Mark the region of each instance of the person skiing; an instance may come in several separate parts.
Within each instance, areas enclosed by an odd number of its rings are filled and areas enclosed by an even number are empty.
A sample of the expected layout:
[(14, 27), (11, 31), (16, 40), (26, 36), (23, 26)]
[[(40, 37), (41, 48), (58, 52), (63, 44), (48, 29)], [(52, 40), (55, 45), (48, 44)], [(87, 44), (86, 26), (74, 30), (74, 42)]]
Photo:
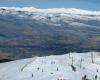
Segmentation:
[(32, 78), (34, 76), (32, 72)]
[(38, 66), (37, 70), (38, 72), (40, 68)]
[(59, 70), (57, 66), (57, 72)]
[(43, 68), (42, 71), (43, 73)]
[(90, 79), (87, 79), (87, 75), (84, 75), (82, 78), (82, 80), (88, 80)]
[(97, 75), (95, 75), (95, 80), (97, 80)]

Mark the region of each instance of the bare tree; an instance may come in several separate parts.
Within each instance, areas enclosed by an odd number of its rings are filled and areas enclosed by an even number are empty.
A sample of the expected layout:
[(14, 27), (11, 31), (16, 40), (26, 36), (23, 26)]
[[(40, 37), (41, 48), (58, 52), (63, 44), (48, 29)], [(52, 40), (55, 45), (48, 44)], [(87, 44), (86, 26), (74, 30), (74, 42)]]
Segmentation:
[(72, 66), (74, 61), (73, 58), (72, 56), (72, 58)]
[(80, 69), (82, 66), (83, 59), (81, 57), (80, 64)]
[(94, 65), (94, 56), (92, 51), (91, 53), (91, 60)]
[(70, 52), (69, 54), (69, 58), (71, 58)]

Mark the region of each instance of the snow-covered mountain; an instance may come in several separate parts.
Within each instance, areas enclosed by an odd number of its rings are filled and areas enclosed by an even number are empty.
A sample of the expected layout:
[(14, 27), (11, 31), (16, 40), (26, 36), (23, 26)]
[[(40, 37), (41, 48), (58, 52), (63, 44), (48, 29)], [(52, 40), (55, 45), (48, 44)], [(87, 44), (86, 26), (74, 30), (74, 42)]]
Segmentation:
[[(82, 77), (86, 78), (86, 80), (100, 80), (100, 53), (98, 52), (91, 52), (87, 53), (80, 53), (82, 54), (76, 53), (72, 53), (63, 55), (53, 56), (55, 55), (43, 57), (38, 57), (21, 60), (14, 61), (0, 64), (0, 80), (82, 80)], [(90, 57), (94, 56), (93, 57), (93, 58)]]
[(52, 19), (52, 21), (56, 22), (55, 20), (64, 20), (67, 21), (65, 20), (69, 18), (73, 18), (78, 19), (76, 18), (81, 19), (85, 20), (84, 19), (86, 20), (91, 19), (96, 20), (100, 20), (100, 11), (91, 11), (78, 9), (72, 8), (67, 8), (69, 9), (63, 8), (58, 8), (44, 9), (39, 9), (32, 7), (25, 7), (21, 8), (15, 7), (0, 7), (0, 14), (5, 15), (10, 15), (10, 14), (19, 16), (20, 17), (25, 17), (34, 19), (38, 20), (45, 19), (45, 21), (49, 19), (49, 21), (51, 21), (50, 19)]
[(100, 15), (100, 11), (94, 11), (84, 10), (73, 8), (56, 8), (44, 9), (40, 9), (33, 7), (21, 7), (23, 8), (17, 7), (0, 7), (0, 9), (3, 9), (11, 11), (9, 12), (16, 11), (22, 11), (33, 12), (40, 13), (38, 12), (43, 13), (41, 12), (46, 13), (63, 13), (61, 14), (68, 13), (75, 14), (88, 15)]
[[(0, 54), (4, 56), (5, 55), (7, 55), (7, 57), (17, 56), (17, 58), (20, 58), (29, 57), (33, 55), (38, 55), (40, 56), (46, 54), (44, 55), (57, 54), (64, 54), (68, 52), (74, 52), (72, 51), (81, 52), (94, 50), (96, 51), (100, 51), (100, 11), (91, 11), (83, 10), (72, 8), (67, 9), (63, 8), (42, 9), (38, 9), (33, 7), (25, 7), (21, 8), (11, 7), (0, 7)], [(10, 55), (10, 56), (8, 55), (9, 53)]]

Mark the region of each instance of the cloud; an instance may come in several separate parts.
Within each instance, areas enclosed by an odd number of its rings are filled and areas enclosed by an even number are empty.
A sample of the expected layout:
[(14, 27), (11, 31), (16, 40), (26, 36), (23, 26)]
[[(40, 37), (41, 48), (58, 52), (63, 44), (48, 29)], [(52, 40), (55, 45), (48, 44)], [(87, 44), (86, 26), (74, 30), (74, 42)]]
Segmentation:
[(100, 0), (0, 0), (0, 6), (12, 6), (10, 7), (15, 6), (21, 7), (26, 6), (33, 6), (39, 8), (50, 8), (55, 7), (60, 8), (58, 7), (71, 8), (76, 8), (85, 9), (100, 10)]

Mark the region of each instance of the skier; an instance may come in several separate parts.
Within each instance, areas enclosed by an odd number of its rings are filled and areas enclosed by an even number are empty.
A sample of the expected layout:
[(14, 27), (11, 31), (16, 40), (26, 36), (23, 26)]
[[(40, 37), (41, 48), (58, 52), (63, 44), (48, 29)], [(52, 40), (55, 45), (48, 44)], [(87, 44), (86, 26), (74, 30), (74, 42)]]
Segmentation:
[(86, 80), (86, 76), (87, 77), (85, 74), (83, 78), (82, 76), (82, 80)]
[(38, 72), (40, 68), (38, 66), (37, 70)]
[(97, 71), (98, 73), (98, 68)]
[(34, 76), (32, 72), (32, 78)]
[(57, 66), (57, 72), (59, 70)]
[(42, 71), (43, 73), (43, 68)]
[(97, 80), (97, 75), (95, 75), (95, 80)]
[(82, 78), (82, 80), (89, 80), (87, 77), (87, 75), (84, 75)]

